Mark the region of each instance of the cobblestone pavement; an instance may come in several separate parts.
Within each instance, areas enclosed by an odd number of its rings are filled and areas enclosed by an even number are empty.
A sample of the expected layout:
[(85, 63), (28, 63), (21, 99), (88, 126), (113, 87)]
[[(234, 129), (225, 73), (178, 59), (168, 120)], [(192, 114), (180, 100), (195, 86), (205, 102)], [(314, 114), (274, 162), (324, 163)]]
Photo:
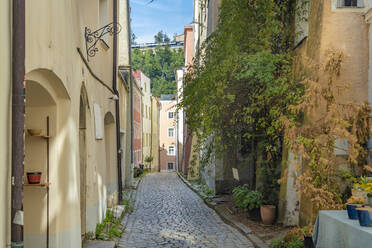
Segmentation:
[(161, 247), (219, 247), (223, 248), (238, 247), (246, 247), (251, 248), (255, 246), (244, 236), (235, 229), (224, 223), (216, 213), (206, 205), (200, 197), (192, 191), (173, 173), (156, 173), (145, 176), (138, 189), (133, 213), (129, 216), (125, 232), (119, 242), (119, 248), (126, 248)]

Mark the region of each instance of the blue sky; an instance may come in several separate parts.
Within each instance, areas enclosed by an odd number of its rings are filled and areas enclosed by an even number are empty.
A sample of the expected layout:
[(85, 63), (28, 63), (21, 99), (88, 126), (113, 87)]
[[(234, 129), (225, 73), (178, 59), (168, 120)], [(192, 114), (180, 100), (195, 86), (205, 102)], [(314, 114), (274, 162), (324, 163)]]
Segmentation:
[(193, 14), (193, 0), (156, 0), (148, 5), (149, 0), (130, 0), (132, 25), (132, 30), (135, 34), (137, 38), (136, 43), (154, 42), (154, 36), (158, 31), (162, 30), (168, 34), (172, 40), (174, 33), (180, 34), (183, 33), (184, 26), (188, 25), (192, 22)]

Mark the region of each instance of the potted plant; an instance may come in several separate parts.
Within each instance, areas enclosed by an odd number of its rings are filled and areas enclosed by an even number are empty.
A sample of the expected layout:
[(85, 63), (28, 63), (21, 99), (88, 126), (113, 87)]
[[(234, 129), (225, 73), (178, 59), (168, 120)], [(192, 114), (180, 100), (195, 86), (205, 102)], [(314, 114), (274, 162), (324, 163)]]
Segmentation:
[(368, 203), (371, 207), (372, 205), (372, 192), (369, 192), (367, 195), (368, 199)]
[(366, 177), (361, 177), (358, 179), (358, 183), (353, 184), (352, 195), (358, 197), (362, 197), (366, 199), (366, 200), (368, 199), (367, 195), (372, 188), (372, 183), (370, 178)]
[(246, 196), (244, 200), (244, 201), (247, 206), (248, 212), (252, 220), (259, 220), (260, 218), (260, 207), (263, 201), (263, 196), (261, 192), (253, 190), (255, 191), (249, 191)]
[(237, 187), (233, 189), (233, 196), (234, 202), (238, 208), (245, 209), (247, 209), (250, 217), (254, 220), (259, 220), (259, 207), (261, 206), (263, 198), (262, 194), (260, 192), (252, 190), (249, 189), (248, 185), (245, 184), (245, 185)]
[(275, 219), (276, 215), (276, 206), (274, 205), (261, 205), (260, 210), (261, 217), (263, 224), (268, 225), (272, 225)]
[(40, 184), (42, 172), (27, 172), (27, 177), (29, 184)]
[(312, 237), (313, 233), (313, 226), (311, 225), (307, 225), (309, 226), (304, 226), (302, 229), (303, 234), (304, 238), (304, 248), (313, 248), (315, 247), (313, 241)]
[(149, 164), (149, 169), (151, 172), (151, 167), (153, 159), (153, 157), (151, 156), (146, 156), (145, 161), (145, 162)]
[(355, 209), (362, 207), (362, 204), (365, 204), (365, 198), (356, 196), (351, 196), (348, 200), (346, 206), (349, 219), (358, 219), (358, 217), (357, 210)]
[(278, 199), (279, 191), (280, 187), (278, 183), (278, 179), (280, 178), (280, 170), (274, 165), (272, 161), (267, 161), (267, 163), (263, 163), (261, 167), (259, 167), (258, 172), (258, 179), (260, 182), (258, 185), (258, 190), (262, 193), (263, 197), (263, 204), (260, 208), (260, 213), (262, 221), (265, 225), (272, 225), (276, 218), (276, 207), (278, 203)]
[(372, 225), (372, 208), (368, 207), (363, 207), (365, 208), (358, 208), (356, 209), (359, 222), (360, 226), (369, 227), (371, 227)]

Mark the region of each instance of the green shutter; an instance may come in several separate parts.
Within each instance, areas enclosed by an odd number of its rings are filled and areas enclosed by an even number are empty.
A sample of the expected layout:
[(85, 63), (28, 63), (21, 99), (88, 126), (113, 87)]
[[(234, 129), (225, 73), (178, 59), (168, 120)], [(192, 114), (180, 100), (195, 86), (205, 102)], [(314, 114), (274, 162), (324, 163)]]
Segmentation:
[(364, 7), (363, 2), (363, 0), (357, 0), (357, 7), (362, 8)]
[(344, 0), (337, 0), (337, 7), (344, 7)]

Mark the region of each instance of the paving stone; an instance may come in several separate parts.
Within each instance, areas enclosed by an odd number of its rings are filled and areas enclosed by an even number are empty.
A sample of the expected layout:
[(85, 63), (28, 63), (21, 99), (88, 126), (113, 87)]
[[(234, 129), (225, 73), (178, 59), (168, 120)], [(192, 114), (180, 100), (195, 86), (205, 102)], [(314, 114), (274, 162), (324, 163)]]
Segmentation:
[(244, 236), (240, 232), (224, 223), (217, 214), (204, 203), (202, 199), (186, 186), (175, 173), (155, 173), (144, 176), (137, 190), (137, 195), (134, 210), (128, 218), (126, 229), (122, 237), (119, 241), (119, 248), (146, 247), (222, 247), (237, 247), (254, 248), (253, 244)]

